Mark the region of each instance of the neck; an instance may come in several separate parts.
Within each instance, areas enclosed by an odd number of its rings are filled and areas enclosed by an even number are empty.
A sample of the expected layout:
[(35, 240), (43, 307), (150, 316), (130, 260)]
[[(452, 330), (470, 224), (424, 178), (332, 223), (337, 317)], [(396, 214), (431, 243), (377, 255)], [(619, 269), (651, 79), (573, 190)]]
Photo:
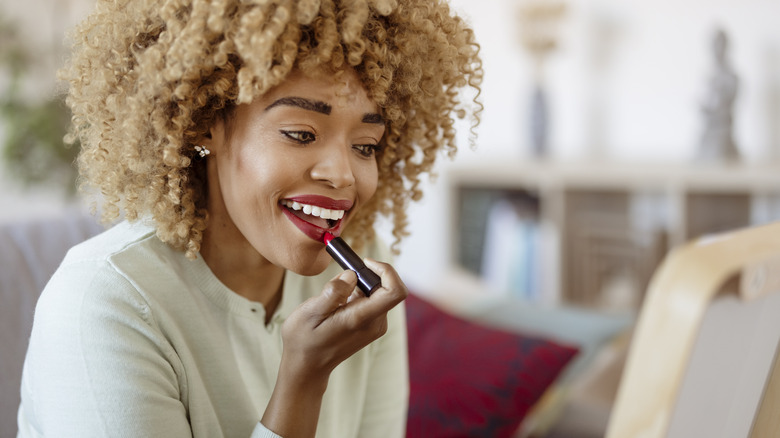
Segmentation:
[(200, 254), (216, 277), (232, 291), (252, 301), (260, 303), (265, 307), (267, 324), (281, 300), (283, 282), (285, 273), (284, 269), (274, 265), (264, 258), (246, 241), (232, 241), (228, 236), (215, 236), (210, 227), (204, 233)]

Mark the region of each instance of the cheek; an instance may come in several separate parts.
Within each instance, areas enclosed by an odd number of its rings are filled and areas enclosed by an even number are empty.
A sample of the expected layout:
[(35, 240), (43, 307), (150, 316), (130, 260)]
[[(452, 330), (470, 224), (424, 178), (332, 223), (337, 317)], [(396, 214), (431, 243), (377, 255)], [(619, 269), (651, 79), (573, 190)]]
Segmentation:
[(244, 142), (232, 150), (233, 154), (230, 158), (233, 173), (232, 178), (236, 181), (239, 191), (246, 192), (253, 190), (268, 190), (281, 183), (280, 179), (284, 179), (285, 175), (289, 173), (289, 169), (285, 169), (285, 165), (289, 160), (274, 147), (270, 140), (259, 134), (256, 138)]
[(376, 163), (370, 164), (372, 165), (361, 168), (357, 181), (359, 181), (358, 194), (362, 202), (364, 203), (371, 199), (375, 193), (378, 185), (378, 171)]
[(256, 220), (258, 215), (273, 213), (275, 208), (274, 197), (285, 182), (283, 170), (276, 166), (270, 166), (272, 158), (256, 153), (252, 153), (249, 147), (241, 150), (235, 150), (236, 154), (229, 157), (220, 170), (221, 180), (223, 181), (222, 190), (228, 210), (235, 221)]

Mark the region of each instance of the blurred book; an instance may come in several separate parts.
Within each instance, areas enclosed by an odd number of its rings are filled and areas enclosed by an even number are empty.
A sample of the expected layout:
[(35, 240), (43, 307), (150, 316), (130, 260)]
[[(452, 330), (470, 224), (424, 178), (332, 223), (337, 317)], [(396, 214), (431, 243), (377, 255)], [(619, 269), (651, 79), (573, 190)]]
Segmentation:
[(482, 262), (480, 273), (486, 283), (497, 292), (529, 301), (539, 301), (541, 292), (540, 279), (542, 274), (541, 257), (541, 233), (537, 210), (529, 210), (525, 202), (519, 202), (508, 199), (500, 199), (493, 203), (488, 212), (486, 223)]

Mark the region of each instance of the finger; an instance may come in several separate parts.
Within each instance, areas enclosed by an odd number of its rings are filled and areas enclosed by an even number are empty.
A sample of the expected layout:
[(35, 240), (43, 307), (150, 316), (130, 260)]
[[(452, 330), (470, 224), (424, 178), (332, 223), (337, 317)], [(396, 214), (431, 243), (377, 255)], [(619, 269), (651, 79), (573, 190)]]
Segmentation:
[(354, 291), (357, 284), (357, 276), (355, 272), (351, 270), (345, 270), (339, 274), (326, 284), (323, 289), (323, 295), (327, 297), (329, 301), (336, 302), (340, 305), (345, 304), (349, 296)]
[(350, 296), (355, 289), (357, 282), (356, 274), (350, 270), (346, 270), (326, 283), (321, 294), (306, 301), (304, 305), (309, 313), (317, 320), (317, 324), (326, 318), (342, 306), (346, 304)]
[(354, 300), (350, 305), (353, 312), (352, 316), (358, 320), (369, 321), (385, 315), (391, 309), (406, 298), (408, 294), (407, 289), (394, 269), (390, 265), (366, 258), (365, 262), (367, 266), (379, 275), (382, 281), (382, 286), (373, 293), (370, 298)]
[(408, 291), (405, 285), (398, 274), (392, 266), (388, 264), (380, 262), (370, 258), (365, 258), (364, 262), (368, 268), (372, 270), (381, 278), (382, 288), (391, 291), (400, 301), (406, 298)]

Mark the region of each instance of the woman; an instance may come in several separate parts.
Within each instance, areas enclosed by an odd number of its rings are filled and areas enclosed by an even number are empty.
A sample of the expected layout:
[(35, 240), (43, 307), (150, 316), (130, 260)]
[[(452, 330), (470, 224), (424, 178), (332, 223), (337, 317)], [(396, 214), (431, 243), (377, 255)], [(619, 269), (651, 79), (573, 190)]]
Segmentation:
[[(442, 3), (425, 0), (279, 1), (182, 0), (178, 1), (99, 1), (94, 13), (77, 29), (73, 56), (61, 75), (70, 83), (68, 103), (73, 112), (73, 138), (81, 141), (79, 167), (84, 185), (102, 193), (102, 219), (121, 223), (71, 250), (40, 297), (24, 371), (19, 419), (20, 436), (285, 436), (402, 436), (405, 426), (408, 391), (405, 324), (402, 303), (408, 292), (392, 266), (375, 260), (388, 257), (374, 238), (372, 226), (379, 213), (392, 217), (396, 239), (404, 235), (406, 203), (420, 198), (419, 177), (431, 168), (439, 150), (455, 153), (453, 112), (461, 118), (468, 107), (460, 102), (457, 89), (469, 86), (478, 93), (482, 72), (472, 31)], [(382, 286), (368, 298), (356, 291), (356, 275), (331, 263), (323, 242), (325, 232), (348, 239), (366, 258), (366, 265), (380, 276)], [(480, 105), (473, 101), (475, 124)]]

